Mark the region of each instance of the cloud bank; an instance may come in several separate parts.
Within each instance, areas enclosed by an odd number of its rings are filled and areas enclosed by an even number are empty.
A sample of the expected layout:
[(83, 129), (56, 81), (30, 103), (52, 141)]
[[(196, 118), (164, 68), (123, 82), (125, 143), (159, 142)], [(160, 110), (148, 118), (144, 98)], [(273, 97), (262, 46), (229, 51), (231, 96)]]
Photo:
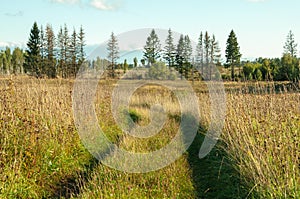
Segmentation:
[(115, 7), (109, 4), (104, 0), (92, 0), (90, 3), (91, 6), (97, 9), (102, 10), (113, 10), (114, 8)]

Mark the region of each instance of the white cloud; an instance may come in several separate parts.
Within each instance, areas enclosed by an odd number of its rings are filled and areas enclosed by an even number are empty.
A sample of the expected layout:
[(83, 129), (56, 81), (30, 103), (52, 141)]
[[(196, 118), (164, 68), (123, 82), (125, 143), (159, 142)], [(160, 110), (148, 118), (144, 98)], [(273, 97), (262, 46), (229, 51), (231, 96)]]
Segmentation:
[(108, 4), (106, 0), (92, 0), (90, 3), (91, 6), (97, 9), (102, 10), (113, 10), (117, 7), (111, 4)]

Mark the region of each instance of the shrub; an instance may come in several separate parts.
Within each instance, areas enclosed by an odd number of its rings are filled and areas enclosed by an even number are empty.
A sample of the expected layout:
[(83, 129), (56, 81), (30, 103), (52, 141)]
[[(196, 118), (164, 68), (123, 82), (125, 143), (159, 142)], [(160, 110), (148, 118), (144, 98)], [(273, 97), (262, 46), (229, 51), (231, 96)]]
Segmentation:
[(156, 62), (158, 63), (154, 63), (150, 68), (148, 72), (148, 76), (150, 79), (163, 80), (174, 80), (176, 79), (176, 75), (175, 72), (171, 71), (167, 67), (164, 62)]

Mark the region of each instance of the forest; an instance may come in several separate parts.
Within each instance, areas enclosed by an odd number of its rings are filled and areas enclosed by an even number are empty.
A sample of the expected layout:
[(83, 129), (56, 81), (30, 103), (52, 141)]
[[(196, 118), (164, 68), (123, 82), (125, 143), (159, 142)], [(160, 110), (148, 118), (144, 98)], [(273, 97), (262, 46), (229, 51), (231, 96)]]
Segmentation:
[[(107, 47), (108, 55), (102, 55), (95, 60), (87, 60), (87, 56), (85, 52), (85, 32), (81, 26), (77, 34), (75, 29), (70, 33), (66, 24), (59, 31), (56, 36), (51, 25), (47, 24), (45, 30), (42, 25), (40, 29), (35, 21), (30, 33), (26, 49), (21, 49), (17, 47), (14, 49), (7, 48), (0, 52), (0, 71), (2, 75), (17, 74), (25, 74), (39, 77), (58, 78), (56, 77), (67, 78), (75, 77), (81, 65), (92, 69), (99, 68), (100, 63), (105, 62), (111, 78), (115, 78), (115, 70), (121, 70), (125, 71), (138, 66), (149, 67), (157, 62), (161, 62), (169, 68), (173, 68), (187, 79), (196, 79), (209, 80), (217, 77), (218, 74), (213, 74), (211, 67), (213, 65), (217, 66), (221, 74), (222, 79), (228, 81), (287, 81), (298, 82), (300, 74), (300, 60), (297, 56), (297, 43), (295, 40), (293, 32), (289, 30), (283, 49), (282, 57), (274, 58), (265, 58), (259, 57), (253, 61), (247, 60), (241, 61), (242, 56), (236, 33), (232, 30), (229, 35), (224, 52), (227, 60), (222, 60), (221, 55), (223, 52), (220, 47), (215, 35), (211, 35), (207, 32), (201, 32), (197, 41), (197, 45), (194, 50), (189, 35), (182, 35), (176, 44), (174, 40), (172, 30), (169, 28), (167, 39), (162, 43), (153, 29), (144, 45), (144, 56), (139, 60), (135, 57), (132, 64), (127, 64), (127, 60), (119, 60), (119, 55), (118, 38), (112, 33)], [(119, 76), (124, 73), (118, 72)]]

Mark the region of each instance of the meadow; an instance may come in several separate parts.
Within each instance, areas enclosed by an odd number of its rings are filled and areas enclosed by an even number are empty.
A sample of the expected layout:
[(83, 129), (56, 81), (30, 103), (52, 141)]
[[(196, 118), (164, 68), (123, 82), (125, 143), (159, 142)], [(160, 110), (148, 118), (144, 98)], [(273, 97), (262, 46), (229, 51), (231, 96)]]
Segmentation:
[[(300, 98), (299, 87), (280, 85), (271, 82), (225, 83), (227, 103), (226, 119), (222, 135), (213, 151), (205, 158), (199, 159), (198, 154), (210, 121), (210, 100), (205, 83), (197, 81), (192, 84), (198, 97), (201, 123), (195, 139), (188, 151), (180, 158), (170, 165), (160, 170), (142, 174), (131, 174), (109, 168), (94, 158), (83, 146), (74, 123), (72, 107), (72, 96), (74, 80), (58, 79), (38, 79), (25, 76), (13, 77), (0, 77), (0, 198), (139, 198), (300, 198), (300, 156), (299, 146), (300, 136)], [(149, 85), (139, 88), (130, 100), (130, 114), (133, 120), (140, 125), (146, 125), (150, 123), (149, 107), (160, 102), (169, 115), (163, 129), (155, 136), (148, 139), (138, 139), (123, 133), (114, 120), (111, 110), (111, 96), (116, 80), (100, 80), (98, 87), (99, 91), (95, 97), (95, 108), (100, 125), (109, 139), (120, 147), (133, 152), (145, 152), (154, 151), (168, 144), (179, 129), (180, 117), (180, 107), (172, 92), (161, 86)]]

